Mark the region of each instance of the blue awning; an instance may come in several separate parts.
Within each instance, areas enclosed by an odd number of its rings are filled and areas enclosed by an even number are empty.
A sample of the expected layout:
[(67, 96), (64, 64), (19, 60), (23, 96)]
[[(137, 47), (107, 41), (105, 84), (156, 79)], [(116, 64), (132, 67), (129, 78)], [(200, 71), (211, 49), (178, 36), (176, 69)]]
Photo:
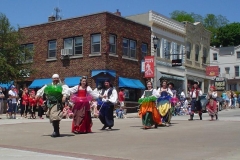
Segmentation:
[(13, 85), (14, 82), (12, 81), (8, 83), (0, 83), (0, 87), (8, 89), (12, 86), (10, 85)]
[(69, 86), (70, 87), (74, 86), (79, 84), (81, 77), (80, 76), (78, 77), (66, 77), (64, 80), (65, 84)]
[(29, 87), (30, 88), (39, 88), (43, 87), (43, 86), (51, 83), (52, 81), (52, 79), (50, 78), (46, 78), (48, 79), (35, 79)]
[(127, 78), (119, 77), (119, 85), (120, 89), (122, 87), (132, 88), (139, 89), (145, 89), (146, 87), (144, 86), (140, 80), (136, 79), (131, 79)]
[(91, 76), (93, 77), (101, 73), (105, 73), (106, 74), (107, 73), (114, 77), (116, 77), (116, 71), (112, 70), (92, 70)]

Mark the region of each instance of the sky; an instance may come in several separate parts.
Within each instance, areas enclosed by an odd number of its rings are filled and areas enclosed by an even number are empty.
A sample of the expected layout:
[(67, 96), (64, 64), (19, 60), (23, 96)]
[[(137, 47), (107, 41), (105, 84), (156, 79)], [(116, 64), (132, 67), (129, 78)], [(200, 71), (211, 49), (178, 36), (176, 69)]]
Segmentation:
[(48, 17), (54, 13), (54, 8), (57, 7), (61, 9), (60, 15), (61, 15), (63, 19), (71, 18), (104, 11), (112, 12), (116, 12), (117, 8), (121, 12), (122, 16), (127, 16), (149, 12), (147, 11), (152, 10), (168, 17), (170, 17), (170, 13), (176, 10), (185, 11), (188, 13), (192, 13), (199, 14), (203, 16), (207, 14), (212, 14), (225, 16), (229, 21), (230, 23), (235, 22), (240, 22), (240, 10), (239, 8), (240, 4), (240, 0), (0, 0), (0, 12), (6, 15), (10, 22), (12, 26), (17, 27), (18, 25), (21, 27), (44, 23), (48, 21)]

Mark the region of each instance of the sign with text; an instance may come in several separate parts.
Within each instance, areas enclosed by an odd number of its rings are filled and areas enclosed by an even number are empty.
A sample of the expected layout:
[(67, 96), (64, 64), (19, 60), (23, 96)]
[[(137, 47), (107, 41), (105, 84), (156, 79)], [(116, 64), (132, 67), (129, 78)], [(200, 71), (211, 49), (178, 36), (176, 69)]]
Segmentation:
[(174, 59), (176, 60), (172, 60), (172, 67), (181, 66), (182, 66), (182, 59)]
[(153, 78), (154, 76), (154, 56), (146, 56), (145, 59), (145, 69), (144, 74), (145, 72), (145, 78)]
[(224, 91), (226, 87), (226, 82), (224, 78), (222, 77), (216, 77), (214, 83), (214, 85), (217, 91)]
[(206, 69), (206, 76), (218, 76), (219, 74), (219, 67), (217, 66), (207, 66)]

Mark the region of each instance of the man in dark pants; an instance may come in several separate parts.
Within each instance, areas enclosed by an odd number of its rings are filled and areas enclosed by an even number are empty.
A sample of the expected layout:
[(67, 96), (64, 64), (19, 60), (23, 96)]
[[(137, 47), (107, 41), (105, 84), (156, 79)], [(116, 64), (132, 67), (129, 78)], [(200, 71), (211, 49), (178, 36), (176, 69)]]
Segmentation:
[(190, 121), (193, 120), (194, 115), (194, 111), (195, 112), (197, 111), (199, 115), (201, 121), (202, 119), (202, 109), (199, 98), (202, 94), (202, 92), (200, 88), (198, 87), (199, 83), (195, 81), (193, 87), (190, 92), (191, 102), (191, 108), (190, 119), (189, 119)]
[(99, 112), (99, 118), (100, 120), (104, 125), (102, 129), (103, 130), (104, 130), (108, 127), (109, 130), (111, 130), (114, 125), (114, 121), (113, 114), (114, 106), (117, 102), (118, 96), (117, 92), (111, 85), (109, 80), (105, 80), (104, 84), (104, 88), (102, 90), (101, 95), (102, 99), (99, 103), (100, 107), (101, 105)]

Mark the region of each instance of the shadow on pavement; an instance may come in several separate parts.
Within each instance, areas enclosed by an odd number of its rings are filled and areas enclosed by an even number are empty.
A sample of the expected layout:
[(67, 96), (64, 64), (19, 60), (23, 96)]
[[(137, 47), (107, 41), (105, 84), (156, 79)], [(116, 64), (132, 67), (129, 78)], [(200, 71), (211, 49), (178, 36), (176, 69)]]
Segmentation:
[[(69, 137), (76, 136), (74, 134), (60, 134), (60, 137)], [(47, 136), (51, 137), (51, 134), (47, 134), (49, 135), (41, 135), (43, 136)]]

